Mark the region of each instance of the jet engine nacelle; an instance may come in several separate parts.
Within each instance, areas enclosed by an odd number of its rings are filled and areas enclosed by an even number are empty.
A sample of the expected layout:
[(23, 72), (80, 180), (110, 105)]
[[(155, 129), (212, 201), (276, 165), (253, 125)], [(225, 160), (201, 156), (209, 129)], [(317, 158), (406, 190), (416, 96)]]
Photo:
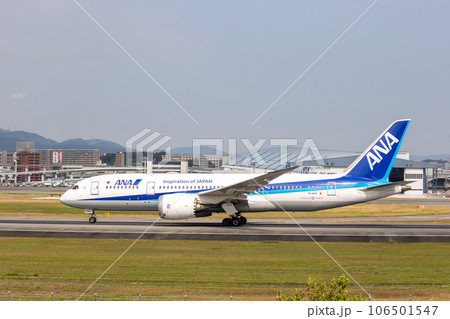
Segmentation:
[(166, 219), (187, 219), (197, 217), (195, 213), (200, 210), (204, 209), (204, 206), (199, 203), (198, 196), (197, 194), (175, 193), (177, 194), (169, 194), (160, 196), (158, 200), (158, 209), (160, 217)]

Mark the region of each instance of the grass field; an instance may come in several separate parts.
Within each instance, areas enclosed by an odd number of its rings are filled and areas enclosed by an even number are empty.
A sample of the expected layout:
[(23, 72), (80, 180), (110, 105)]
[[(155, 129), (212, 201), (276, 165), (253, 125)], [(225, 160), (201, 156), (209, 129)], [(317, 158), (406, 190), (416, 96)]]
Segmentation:
[[(450, 214), (450, 207), (436, 206), (430, 206), (420, 207), (413, 205), (406, 205), (398, 204), (394, 205), (378, 204), (358, 204), (354, 205), (315, 212), (288, 212), (295, 218), (326, 218), (349, 217), (379, 217), (398, 216), (421, 215), (429, 215)], [(71, 208), (61, 204), (58, 199), (7, 198), (0, 198), (0, 216), (65, 216), (87, 218), (82, 209)], [(158, 217), (158, 212), (135, 212), (132, 211), (128, 212), (110, 212), (110, 217), (143, 217), (153, 218)], [(244, 214), (248, 218), (288, 218), (287, 214), (283, 212), (265, 212), (263, 213), (250, 213)], [(225, 217), (225, 212), (218, 214), (213, 214), (211, 218), (216, 218), (221, 219)], [(100, 218), (103, 212), (98, 212)]]
[[(248, 242), (139, 240), (82, 299), (92, 301), (96, 292), (100, 300), (137, 300), (139, 293), (144, 300), (183, 300), (186, 294), (189, 300), (228, 300), (231, 294), (235, 300), (274, 300), (279, 290), (289, 293), (306, 282), (308, 276), (318, 276), (327, 281), (344, 273), (315, 243), (295, 242)], [(124, 239), (62, 239), (40, 238), (0, 238), (0, 300), (6, 300), (10, 290), (14, 300), (49, 300), (51, 291), (55, 293), (55, 300), (75, 300), (96, 280), (133, 241)], [(393, 299), (398, 300), (408, 300), (411, 293), (414, 300), (450, 300), (450, 244), (412, 243), (322, 243), (324, 248), (377, 300)], [(365, 293), (352, 282), (349, 291), (355, 294)]]

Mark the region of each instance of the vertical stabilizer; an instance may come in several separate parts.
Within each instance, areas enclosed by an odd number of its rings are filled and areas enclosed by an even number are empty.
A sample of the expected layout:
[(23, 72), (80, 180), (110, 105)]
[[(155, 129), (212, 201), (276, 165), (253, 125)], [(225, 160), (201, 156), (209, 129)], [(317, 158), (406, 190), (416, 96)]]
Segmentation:
[(344, 173), (347, 176), (381, 180), (387, 180), (398, 152), (407, 128), (410, 122), (410, 119), (405, 119), (403, 120), (398, 120), (391, 124), (366, 150), (348, 167)]

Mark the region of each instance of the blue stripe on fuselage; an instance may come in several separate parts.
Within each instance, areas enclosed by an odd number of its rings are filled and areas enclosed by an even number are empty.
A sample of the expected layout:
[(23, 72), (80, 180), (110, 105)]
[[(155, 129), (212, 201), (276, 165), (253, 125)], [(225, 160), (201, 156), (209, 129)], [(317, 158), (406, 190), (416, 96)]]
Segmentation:
[[(336, 184), (336, 189), (338, 190), (342, 189), (363, 188), (385, 184), (389, 184), (391, 183), (381, 180), (377, 180), (361, 178), (356, 178), (347, 176), (343, 176), (336, 179), (328, 179), (313, 181), (307, 181), (280, 183), (269, 184), (265, 186), (270, 188), (257, 189), (257, 193), (246, 194), (247, 196), (276, 194), (313, 191), (325, 191), (328, 189), (329, 183)], [(159, 193), (152, 195), (143, 194), (115, 196), (99, 198), (89, 198), (83, 200), (92, 201), (106, 200), (117, 201), (156, 201), (160, 196), (168, 194), (183, 193), (194, 194), (214, 189), (202, 189), (200, 190), (192, 190), (168, 192)], [(278, 188), (280, 189), (271, 189), (272, 187)]]

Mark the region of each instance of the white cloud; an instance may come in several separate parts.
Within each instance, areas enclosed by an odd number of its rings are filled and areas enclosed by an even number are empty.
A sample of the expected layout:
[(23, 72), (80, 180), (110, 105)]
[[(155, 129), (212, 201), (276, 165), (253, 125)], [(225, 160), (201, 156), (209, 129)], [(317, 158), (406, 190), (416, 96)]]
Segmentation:
[(18, 92), (16, 93), (11, 95), (9, 98), (11, 105), (14, 105), (20, 101), (25, 99), (27, 97), (26, 93), (22, 92)]

